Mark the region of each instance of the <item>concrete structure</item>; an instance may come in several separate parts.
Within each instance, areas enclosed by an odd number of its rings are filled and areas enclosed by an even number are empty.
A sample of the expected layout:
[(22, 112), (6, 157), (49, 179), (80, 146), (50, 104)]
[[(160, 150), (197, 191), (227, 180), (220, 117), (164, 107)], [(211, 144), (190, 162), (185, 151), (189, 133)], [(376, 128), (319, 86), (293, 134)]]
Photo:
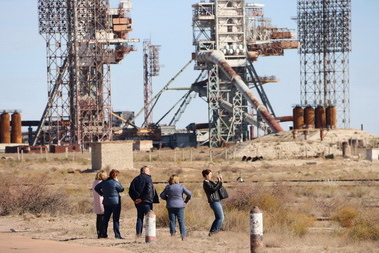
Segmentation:
[(150, 151), (153, 147), (153, 141), (151, 140), (136, 140), (135, 142), (134, 140), (133, 146), (133, 150), (146, 151)]
[(132, 169), (134, 165), (133, 162), (133, 141), (118, 141), (116, 142), (99, 142), (91, 143), (92, 152), (91, 156), (92, 164), (92, 169), (96, 170), (105, 169), (118, 169), (116, 170)]
[(377, 148), (373, 148), (371, 149), (367, 149), (366, 154), (367, 159), (374, 161), (374, 160), (378, 161), (379, 159), (379, 149)]

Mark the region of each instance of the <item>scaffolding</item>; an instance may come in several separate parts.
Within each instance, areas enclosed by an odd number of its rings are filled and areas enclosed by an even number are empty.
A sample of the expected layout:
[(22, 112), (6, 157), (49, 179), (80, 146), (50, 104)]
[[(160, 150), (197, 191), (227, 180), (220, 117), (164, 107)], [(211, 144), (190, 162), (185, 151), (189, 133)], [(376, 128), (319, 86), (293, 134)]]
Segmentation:
[(148, 126), (153, 123), (153, 117), (152, 110), (150, 102), (152, 98), (152, 77), (159, 75), (160, 68), (159, 61), (159, 55), (160, 45), (152, 45), (150, 40), (145, 40), (143, 43), (143, 50), (144, 72), (144, 122), (141, 126)]
[(139, 39), (129, 39), (128, 34), (131, 30), (132, 19), (128, 16), (131, 9), (131, 1), (121, 1), (118, 8), (110, 8), (108, 0), (38, 0), (39, 32), (46, 40), (47, 63), (48, 102), (41, 118), (40, 124), (36, 132), (33, 144), (54, 144), (58, 145), (71, 144), (84, 145), (94, 141), (104, 141), (112, 139), (112, 120), (110, 70), (110, 64), (117, 64), (123, 59), (125, 54), (136, 50), (128, 43), (136, 43)]
[(349, 53), (351, 50), (351, 0), (298, 0), (298, 35), (301, 46), (299, 50), (300, 58), (300, 76), (301, 88), (300, 93), (301, 99), (301, 103), (304, 107), (309, 106), (316, 108), (317, 106), (337, 108), (337, 118), (339, 127), (348, 128), (350, 124), (349, 71)]

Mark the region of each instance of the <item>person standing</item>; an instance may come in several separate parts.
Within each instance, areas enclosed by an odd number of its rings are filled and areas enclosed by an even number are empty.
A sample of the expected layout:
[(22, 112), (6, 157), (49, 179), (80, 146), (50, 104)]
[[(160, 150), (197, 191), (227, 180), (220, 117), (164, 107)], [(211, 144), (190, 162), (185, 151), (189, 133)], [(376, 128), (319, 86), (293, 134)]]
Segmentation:
[(112, 169), (109, 174), (108, 178), (95, 186), (95, 191), (101, 196), (103, 196), (104, 214), (101, 231), (100, 238), (108, 238), (107, 231), (109, 221), (112, 214), (113, 214), (113, 229), (115, 234), (115, 238), (119, 239), (123, 239), (121, 236), (119, 229), (119, 221), (121, 210), (121, 197), (119, 193), (124, 191), (124, 188), (118, 180), (118, 174), (121, 173), (117, 170)]
[(202, 174), (204, 178), (203, 184), (203, 188), (206, 194), (208, 202), (210, 206), (214, 213), (215, 219), (212, 224), (209, 232), (209, 236), (211, 236), (216, 233), (220, 231), (221, 229), (224, 218), (223, 208), (222, 205), (218, 190), (222, 187), (222, 183), (223, 179), (221, 175), (219, 174), (217, 178), (217, 182), (212, 181), (212, 172), (210, 169), (202, 170)]
[[(172, 175), (169, 179), (169, 185), (166, 186), (164, 190), (160, 195), (161, 198), (167, 201), (166, 206), (168, 212), (170, 223), (169, 221), (170, 227), (170, 232), (172, 236), (176, 234), (176, 218), (179, 224), (179, 228), (182, 240), (184, 240), (186, 236), (185, 217), (184, 209), (186, 204), (190, 200), (191, 196), (191, 192), (183, 185), (179, 183), (179, 175)], [(183, 200), (183, 194), (187, 195), (186, 196), (185, 200)]]
[(150, 173), (150, 169), (147, 165), (140, 168), (140, 175), (134, 178), (131, 183), (129, 189), (129, 195), (134, 202), (135, 206), (137, 210), (136, 233), (137, 238), (142, 236), (143, 224), (144, 215), (145, 215), (151, 210), (153, 210), (153, 203), (159, 203), (159, 199), (156, 191), (153, 185), (153, 182)]
[(96, 173), (95, 179), (93, 183), (92, 189), (93, 195), (93, 212), (97, 215), (96, 222), (96, 227), (98, 238), (100, 238), (101, 232), (102, 223), (104, 215), (104, 207), (102, 203), (103, 199), (103, 197), (98, 194), (95, 190), (95, 186), (107, 178), (107, 174), (104, 170), (100, 170), (100, 171)]

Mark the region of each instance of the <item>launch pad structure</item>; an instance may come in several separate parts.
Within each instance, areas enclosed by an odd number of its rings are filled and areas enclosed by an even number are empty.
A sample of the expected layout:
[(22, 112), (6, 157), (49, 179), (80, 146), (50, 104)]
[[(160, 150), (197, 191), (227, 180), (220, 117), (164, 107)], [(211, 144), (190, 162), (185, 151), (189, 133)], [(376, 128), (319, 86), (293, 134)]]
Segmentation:
[[(334, 106), (338, 108), (339, 116), (343, 126), (347, 127), (349, 122), (348, 54), (350, 50), (350, 0), (298, 0), (298, 21), (299, 39), (295, 39), (295, 35), (289, 28), (278, 28), (272, 25), (270, 20), (264, 16), (263, 4), (248, 2), (244, 0), (203, 0), (192, 5), (193, 46), (196, 48), (191, 60), (195, 62), (194, 69), (202, 71), (185, 96), (181, 107), (186, 107), (191, 99), (190, 92), (197, 92), (200, 97), (204, 97), (208, 104), (209, 147), (219, 147), (230, 143), (243, 142), (256, 136), (283, 131), (278, 121), (285, 118), (276, 115), (262, 85), (275, 79), (259, 76), (254, 66), (259, 57), (284, 55), (284, 49), (299, 49), (301, 68), (301, 106)], [(46, 41), (47, 59), (48, 101), (35, 136), (33, 145), (57, 144), (55, 145), (72, 144), (84, 145), (97, 141), (108, 141), (113, 139), (110, 73), (110, 65), (120, 63), (124, 55), (136, 50), (132, 43), (136, 43), (140, 40), (128, 38), (132, 22), (130, 15), (132, 1), (120, 1), (119, 8), (110, 8), (108, 0), (38, 0), (39, 18), (39, 31)], [(159, 124), (152, 122), (152, 102), (160, 93), (152, 98), (152, 76), (159, 75), (159, 46), (151, 45), (151, 41), (144, 41), (144, 105), (145, 117), (143, 126)], [(184, 110), (180, 108), (169, 125), (175, 124)]]
[(48, 101), (37, 130), (33, 145), (40, 144), (40, 145), (53, 144), (59, 145), (66, 144), (77, 144), (82, 145), (90, 142), (112, 140), (112, 118), (110, 72), (110, 64), (118, 64), (126, 54), (136, 49), (129, 43), (140, 42), (136, 39), (130, 39), (128, 34), (131, 30), (132, 19), (128, 15), (131, 9), (131, 1), (121, 1), (118, 8), (110, 8), (108, 0), (38, 0), (39, 32), (46, 40), (47, 60)]

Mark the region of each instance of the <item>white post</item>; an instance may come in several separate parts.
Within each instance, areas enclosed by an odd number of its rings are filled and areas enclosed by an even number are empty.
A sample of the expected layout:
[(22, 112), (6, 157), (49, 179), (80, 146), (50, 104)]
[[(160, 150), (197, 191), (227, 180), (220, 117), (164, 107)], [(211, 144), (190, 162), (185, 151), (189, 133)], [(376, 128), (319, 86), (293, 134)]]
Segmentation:
[(145, 242), (147, 243), (156, 242), (156, 217), (155, 213), (151, 210), (145, 215)]
[(256, 253), (260, 247), (263, 247), (263, 215), (260, 209), (256, 206), (254, 206), (252, 210), (250, 212), (250, 237), (251, 249), (251, 253)]

